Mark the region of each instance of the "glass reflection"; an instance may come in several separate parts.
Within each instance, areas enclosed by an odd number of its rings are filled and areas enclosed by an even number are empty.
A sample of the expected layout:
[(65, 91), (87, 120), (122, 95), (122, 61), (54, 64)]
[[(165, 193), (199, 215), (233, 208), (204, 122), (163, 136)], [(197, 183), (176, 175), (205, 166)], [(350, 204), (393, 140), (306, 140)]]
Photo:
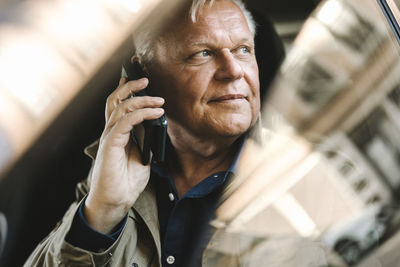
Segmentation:
[[(400, 213), (397, 209), (400, 199), (400, 74), (399, 50), (376, 0), (327, 0), (322, 2), (305, 22), (293, 43), (286, 43), (288, 53), (265, 101), (262, 116), (263, 131), (249, 139), (244, 149), (238, 168), (238, 176), (226, 191), (216, 217), (212, 224), (216, 242), (207, 245), (213, 266), (369, 266), (397, 266), (397, 251), (400, 246)], [(10, 90), (9, 94), (20, 101), (34, 117), (39, 117), (59, 94), (47, 95), (48, 102), (40, 106), (31, 104), (42, 94), (56, 85), (47, 82), (34, 87), (21, 86), (20, 90)], [(122, 9), (111, 1), (105, 0), (107, 13), (119, 23), (124, 23), (130, 12), (135, 12), (141, 7), (137, 3), (146, 1), (119, 1), (126, 9)], [(77, 63), (96, 58), (93, 48), (102, 50), (102, 45), (95, 42), (80, 42), (84, 58), (73, 58)], [(14, 151), (9, 146), (8, 137), (0, 131), (0, 166), (4, 165)], [(64, 25), (44, 23), (43, 27), (50, 32)], [(55, 70), (51, 61), (41, 65), (50, 70)], [(14, 68), (11, 63), (3, 60), (4, 69)], [(16, 78), (2, 77), (4, 85)], [(69, 51), (75, 46), (61, 46)], [(14, 50), (25, 50), (13, 45)], [(83, 34), (88, 38), (93, 35)], [(26, 40), (20, 44), (26, 45)]]
[[(221, 246), (214, 244), (207, 248), (215, 252), (216, 258), (231, 259), (239, 255), (240, 262), (255, 266), (306, 266), (395, 266), (396, 252), (400, 245), (397, 231), (400, 220), (398, 209), (400, 182), (400, 119), (400, 78), (398, 74), (400, 69), (398, 49), (376, 1), (327, 0), (321, 3), (306, 21), (293, 43), (270, 90), (270, 94), (265, 102), (262, 116), (265, 129), (260, 141), (256, 138), (248, 140), (239, 165), (239, 176), (228, 189), (213, 224), (221, 238)], [(220, 248), (229, 239), (230, 248)], [(278, 246), (285, 252), (276, 252)]]

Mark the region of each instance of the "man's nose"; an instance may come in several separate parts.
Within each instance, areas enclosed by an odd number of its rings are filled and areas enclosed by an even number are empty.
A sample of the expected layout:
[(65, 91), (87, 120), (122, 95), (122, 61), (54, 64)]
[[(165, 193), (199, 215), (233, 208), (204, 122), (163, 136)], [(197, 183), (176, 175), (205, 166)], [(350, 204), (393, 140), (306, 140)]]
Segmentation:
[(234, 80), (242, 78), (244, 76), (244, 72), (242, 66), (238, 60), (232, 53), (229, 49), (223, 49), (218, 56), (217, 63), (218, 64), (217, 69), (215, 74), (215, 78), (218, 80)]

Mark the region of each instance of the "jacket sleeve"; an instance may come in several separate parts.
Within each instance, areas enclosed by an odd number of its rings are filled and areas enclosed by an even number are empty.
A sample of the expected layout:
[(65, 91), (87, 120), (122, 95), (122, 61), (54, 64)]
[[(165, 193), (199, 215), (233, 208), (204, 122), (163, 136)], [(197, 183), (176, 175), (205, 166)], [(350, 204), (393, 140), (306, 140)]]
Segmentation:
[[(41, 267), (62, 266), (125, 266), (127, 262), (134, 255), (127, 255), (124, 248), (130, 248), (132, 254), (134, 253), (137, 243), (137, 226), (133, 217), (130, 215), (125, 226), (117, 240), (107, 249), (98, 253), (96, 253), (76, 247), (75, 247), (64, 240), (72, 224), (73, 219), (79, 208), (80, 202), (74, 202), (70, 207), (62, 219), (55, 228), (36, 248), (25, 263), (24, 266), (28, 267), (35, 266)], [(125, 231), (127, 227), (130, 231)]]
[[(72, 203), (62, 219), (48, 236), (42, 240), (32, 253), (23, 266), (29, 267), (34, 266), (46, 267), (57, 266), (103, 266), (110, 265), (111, 258), (115, 257), (117, 247), (121, 246), (121, 240), (125, 240), (125, 242), (129, 239), (131, 243), (136, 243), (137, 236), (136, 231), (131, 231), (136, 229), (136, 223), (134, 223), (133, 217), (131, 215), (117, 240), (107, 249), (98, 253), (96, 253), (76, 247), (67, 242), (65, 239), (72, 225), (75, 215), (78, 211), (79, 207), (89, 190), (91, 174), (93, 166), (92, 166), (87, 179), (76, 186), (76, 201)], [(98, 146), (98, 140), (85, 149), (85, 153), (94, 160), (95, 158)], [(130, 229), (128, 236), (124, 229), (129, 227)], [(120, 261), (121, 259), (116, 260)]]
[[(92, 169), (91, 169), (87, 179), (77, 185), (76, 190), (77, 201), (71, 204), (61, 221), (57, 224), (55, 228), (35, 249), (25, 263), (24, 266), (28, 267), (77, 266), (133, 266), (160, 266), (159, 260), (156, 251), (157, 251), (150, 233), (147, 227), (143, 227), (144, 223), (140, 216), (136, 214), (133, 210), (129, 210), (126, 222), (121, 232), (116, 240), (111, 246), (104, 250), (97, 253), (74, 246), (66, 241), (66, 237), (72, 225), (75, 216), (84, 198), (89, 191), (91, 175)], [(95, 158), (98, 146), (98, 141), (97, 141), (85, 149), (85, 153), (94, 160)]]
[(76, 194), (77, 200), (72, 203), (62, 219), (48, 236), (43, 240), (39, 244), (32, 253), (23, 266), (95, 266), (105, 266), (109, 261), (115, 249), (115, 243), (108, 249), (100, 253), (95, 253), (73, 246), (64, 240), (70, 229), (74, 218), (84, 197), (89, 191), (90, 178), (92, 169), (91, 168), (87, 179), (83, 182), (79, 183), (76, 188)]

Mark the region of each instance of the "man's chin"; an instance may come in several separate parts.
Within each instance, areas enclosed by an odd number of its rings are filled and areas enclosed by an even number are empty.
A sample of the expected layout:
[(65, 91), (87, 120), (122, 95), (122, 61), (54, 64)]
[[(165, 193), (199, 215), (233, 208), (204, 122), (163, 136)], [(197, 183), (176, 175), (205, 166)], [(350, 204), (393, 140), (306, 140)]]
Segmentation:
[(226, 135), (233, 136), (237, 136), (247, 132), (250, 128), (252, 128), (257, 120), (257, 116), (252, 116), (251, 114), (245, 113), (247, 114), (236, 114), (232, 116), (228, 116), (224, 119), (220, 120), (220, 126), (221, 131), (226, 133)]
[(250, 129), (252, 125), (249, 121), (245, 123), (225, 124), (221, 124), (217, 131), (221, 136), (230, 137), (238, 137), (245, 133)]

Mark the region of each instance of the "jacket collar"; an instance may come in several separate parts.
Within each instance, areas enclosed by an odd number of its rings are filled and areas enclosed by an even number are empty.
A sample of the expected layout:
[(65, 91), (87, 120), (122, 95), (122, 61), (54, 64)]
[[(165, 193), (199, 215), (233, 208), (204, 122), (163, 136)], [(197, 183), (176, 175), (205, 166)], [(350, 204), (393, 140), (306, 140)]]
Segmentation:
[(85, 146), (84, 153), (88, 156), (93, 160), (96, 158), (99, 145), (99, 139), (98, 139), (92, 143), (86, 147)]

